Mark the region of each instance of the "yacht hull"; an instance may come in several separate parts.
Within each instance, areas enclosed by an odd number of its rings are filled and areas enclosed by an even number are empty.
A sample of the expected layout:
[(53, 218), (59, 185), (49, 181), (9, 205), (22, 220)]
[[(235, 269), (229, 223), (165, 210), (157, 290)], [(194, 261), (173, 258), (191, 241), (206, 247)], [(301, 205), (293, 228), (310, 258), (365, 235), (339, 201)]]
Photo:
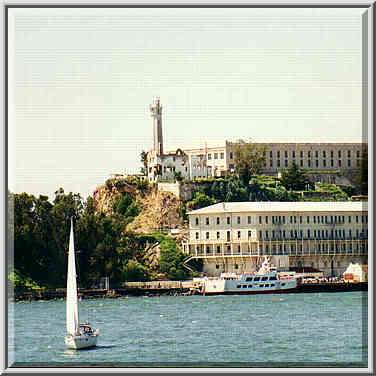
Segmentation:
[(65, 338), (65, 343), (68, 348), (73, 349), (82, 349), (96, 346), (97, 344), (98, 336), (96, 335), (86, 335), (82, 334), (84, 335), (79, 335), (75, 336), (67, 335)]

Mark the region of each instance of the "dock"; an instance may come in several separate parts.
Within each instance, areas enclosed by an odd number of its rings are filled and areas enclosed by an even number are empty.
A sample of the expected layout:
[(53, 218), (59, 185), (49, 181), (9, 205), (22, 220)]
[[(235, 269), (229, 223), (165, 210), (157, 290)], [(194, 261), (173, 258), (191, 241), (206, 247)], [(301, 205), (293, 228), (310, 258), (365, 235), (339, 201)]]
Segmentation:
[[(79, 296), (83, 299), (116, 298), (127, 296), (148, 296), (171, 295), (169, 296), (194, 295), (200, 293), (200, 285), (195, 281), (149, 281), (147, 282), (129, 282), (123, 283), (120, 287), (109, 289), (79, 289)], [(368, 282), (318, 282), (316, 283), (301, 283), (296, 290), (291, 291), (291, 293), (347, 292), (352, 291), (368, 291)], [(25, 289), (17, 289), (8, 292), (9, 300), (14, 301), (54, 300), (65, 300), (66, 296), (66, 288), (59, 289), (41, 289), (37, 290)]]

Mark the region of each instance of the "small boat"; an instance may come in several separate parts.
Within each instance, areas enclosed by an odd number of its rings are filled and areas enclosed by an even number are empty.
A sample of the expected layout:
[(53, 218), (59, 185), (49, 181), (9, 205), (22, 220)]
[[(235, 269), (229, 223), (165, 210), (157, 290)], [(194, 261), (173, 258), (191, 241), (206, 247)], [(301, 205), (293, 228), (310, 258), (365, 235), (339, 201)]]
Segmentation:
[(68, 348), (73, 349), (81, 349), (96, 346), (99, 333), (99, 329), (94, 330), (89, 322), (79, 324), (78, 299), (77, 282), (75, 258), (73, 224), (73, 220), (71, 220), (71, 225), (69, 246), (68, 261), (67, 286), (66, 313), (66, 321), (67, 333), (65, 337), (65, 343)]
[(266, 255), (264, 261), (258, 272), (254, 273), (244, 273), (240, 274), (232, 273), (223, 273), (218, 277), (206, 277), (200, 279), (201, 285), (201, 293), (205, 295), (208, 294), (240, 294), (281, 293), (294, 291), (298, 286), (298, 282), (296, 278), (292, 277), (288, 277), (284, 278), (279, 276), (276, 268), (271, 265)]

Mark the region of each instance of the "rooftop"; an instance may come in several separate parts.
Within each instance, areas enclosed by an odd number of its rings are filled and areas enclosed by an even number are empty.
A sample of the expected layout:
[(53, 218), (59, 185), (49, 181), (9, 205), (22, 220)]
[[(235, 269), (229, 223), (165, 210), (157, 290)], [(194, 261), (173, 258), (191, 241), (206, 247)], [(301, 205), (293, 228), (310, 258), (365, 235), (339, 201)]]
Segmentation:
[(233, 202), (219, 203), (199, 209), (188, 212), (188, 214), (222, 213), (243, 212), (335, 212), (368, 211), (368, 202), (354, 202), (348, 201), (346, 202)]

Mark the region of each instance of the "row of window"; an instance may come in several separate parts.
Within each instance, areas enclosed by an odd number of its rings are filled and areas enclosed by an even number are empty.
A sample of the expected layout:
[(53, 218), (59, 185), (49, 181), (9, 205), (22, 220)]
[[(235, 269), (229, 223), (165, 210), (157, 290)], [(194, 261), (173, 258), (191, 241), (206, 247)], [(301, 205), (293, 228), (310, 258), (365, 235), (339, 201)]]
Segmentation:
[[(295, 230), (281, 230), (277, 231), (273, 230), (269, 232), (268, 230), (264, 231), (260, 230), (259, 233), (259, 239), (271, 239), (275, 240), (282, 239), (301, 239), (305, 238), (310, 239), (346, 239), (346, 230), (344, 229), (319, 230), (315, 230), (307, 229), (306, 231), (302, 230), (299, 231)], [(347, 234), (350, 239), (354, 236), (356, 239), (360, 238), (364, 238), (368, 237), (368, 228), (360, 232), (358, 228), (353, 232), (350, 228), (347, 233)], [(248, 238), (251, 238), (256, 235), (256, 231), (248, 230)], [(226, 240), (231, 242), (231, 231), (226, 231)], [(241, 234), (242, 236), (242, 231), (236, 231), (237, 239), (242, 239)], [(219, 240), (221, 239), (221, 232), (217, 230), (216, 235), (216, 239)], [(210, 232), (205, 232), (205, 240), (210, 240)], [(200, 239), (200, 232), (195, 232), (195, 239), (198, 240)]]
[[(224, 153), (222, 152), (220, 153), (213, 153), (213, 157), (214, 159), (218, 159), (218, 156), (220, 156), (220, 159), (224, 159)], [(212, 154), (209, 153), (208, 156), (208, 160), (211, 160), (212, 158)]]
[[(340, 223), (344, 224), (347, 216), (341, 215), (332, 215), (318, 216), (258, 216), (258, 224), (284, 224), (288, 223), (293, 224), (299, 223), (300, 224), (306, 223), (307, 224), (313, 223), (316, 224), (336, 224)], [(347, 217), (347, 222), (350, 223), (355, 220), (355, 223), (368, 223), (368, 215), (351, 215)], [(221, 217), (205, 217), (204, 222), (208, 227), (213, 220), (216, 225), (221, 225)], [(235, 223), (240, 225), (245, 222), (245, 218), (240, 216), (235, 216)], [(231, 225), (232, 217), (228, 216), (222, 219), (223, 224)], [(253, 224), (254, 220), (252, 222), (252, 216), (247, 216), (246, 223), (249, 224)], [(195, 225), (199, 227), (200, 221), (199, 217), (195, 217)]]
[[(309, 167), (309, 168), (313, 166), (312, 160), (309, 159), (307, 162), (307, 166), (304, 165), (304, 160), (300, 160), (300, 167)], [(330, 161), (330, 167), (342, 167), (342, 160), (338, 160), (338, 162), (337, 166), (334, 166), (334, 161), (332, 158)], [(325, 167), (329, 167), (329, 165), (327, 165), (327, 160), (323, 158), (322, 162), (322, 166)], [(347, 167), (352, 167), (352, 164), (350, 159), (348, 159), (347, 162)], [(356, 167), (360, 167), (360, 159), (356, 159)], [(271, 160), (270, 158), (269, 167), (273, 167), (274, 165), (272, 158)], [(281, 161), (279, 158), (276, 165), (277, 167), (281, 167)], [(315, 161), (315, 167), (319, 167), (319, 161), (317, 158)], [(284, 167), (288, 167), (288, 161), (286, 158), (284, 162)], [(267, 163), (265, 159), (264, 166), (265, 167), (267, 167)], [(296, 163), (295, 159), (291, 162), (296, 164)]]
[[(343, 157), (341, 156), (347, 155), (347, 159), (348, 158), (351, 158), (353, 154), (351, 150), (347, 150), (347, 154), (344, 152), (343, 155), (341, 150), (339, 150), (337, 154), (339, 159)], [(299, 153), (294, 150), (291, 153), (292, 158), (296, 158), (299, 154), (300, 158), (304, 158), (305, 154), (304, 150), (299, 152)], [(321, 154), (323, 158), (327, 158), (330, 154), (330, 158), (335, 158), (334, 154), (335, 155), (334, 151), (330, 151), (330, 153), (328, 153), (324, 149)], [(307, 157), (310, 158), (314, 156), (315, 158), (319, 158), (319, 152), (317, 149), (314, 153), (310, 151), (306, 152)], [(356, 152), (356, 158), (360, 158), (361, 153), (358, 149)], [(281, 158), (281, 152), (277, 150), (276, 154), (277, 158)], [(284, 157), (287, 158), (289, 154), (288, 151), (284, 151)], [(270, 158), (273, 158), (273, 151), (268, 152)], [(265, 157), (267, 156), (267, 152), (265, 151), (264, 150), (263, 155)]]
[[(356, 242), (354, 243), (351, 242), (347, 243), (340, 244), (336, 243), (334, 244), (320, 243), (311, 245), (310, 248), (311, 252), (316, 252), (343, 251), (364, 251), (368, 248), (365, 243), (360, 243)], [(255, 252), (259, 252), (261, 254), (265, 253), (266, 254), (278, 254), (297, 253), (295, 252), (303, 253), (303, 244), (287, 244), (271, 245), (267, 244), (265, 245), (259, 244), (258, 251), (254, 249)], [(234, 246), (231, 249), (231, 245), (227, 245), (223, 252), (226, 254), (241, 253), (242, 249), (240, 245)], [(194, 250), (189, 247), (189, 252), (195, 251), (198, 253), (202, 253), (205, 248), (206, 254), (212, 254), (212, 247), (208, 245), (204, 248), (198, 245)], [(220, 245), (217, 245), (215, 249), (216, 254), (221, 254), (222, 250)], [(305, 253), (306, 252), (310, 251), (306, 244), (304, 248)], [(247, 253), (251, 252), (248, 246)]]
[[(343, 156), (347, 155), (347, 158), (351, 158), (353, 154), (351, 150), (347, 150), (347, 153), (340, 150), (336, 153), (339, 159)], [(314, 151), (316, 152), (307, 151), (306, 154), (309, 158), (316, 157), (314, 158), (319, 158), (319, 154), (320, 154), (318, 150)], [(327, 153), (324, 149), (321, 153), (322, 157), (325, 158), (330, 155), (330, 159), (335, 157), (334, 150)], [(292, 158), (295, 158), (298, 154), (302, 158), (304, 158), (305, 152), (303, 151), (297, 152), (293, 150), (291, 153)], [(273, 155), (277, 155), (277, 158), (281, 158), (282, 152), (278, 151), (274, 154), (272, 150), (268, 153), (270, 158), (273, 158)], [(223, 152), (219, 153), (213, 153), (213, 158), (217, 160), (220, 155), (220, 159), (224, 159), (224, 153)], [(354, 154), (355, 154), (357, 158), (361, 158), (361, 153), (358, 149)], [(288, 159), (289, 151), (284, 151), (284, 157)], [(232, 159), (234, 158), (233, 152), (229, 152), (229, 158)], [(210, 152), (208, 155), (208, 160), (212, 160), (212, 155)], [(267, 152), (264, 150), (263, 154), (266, 158)]]

